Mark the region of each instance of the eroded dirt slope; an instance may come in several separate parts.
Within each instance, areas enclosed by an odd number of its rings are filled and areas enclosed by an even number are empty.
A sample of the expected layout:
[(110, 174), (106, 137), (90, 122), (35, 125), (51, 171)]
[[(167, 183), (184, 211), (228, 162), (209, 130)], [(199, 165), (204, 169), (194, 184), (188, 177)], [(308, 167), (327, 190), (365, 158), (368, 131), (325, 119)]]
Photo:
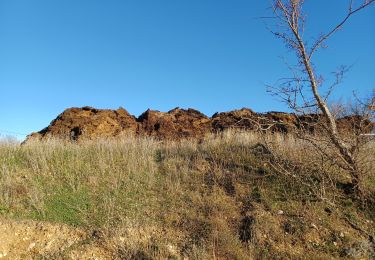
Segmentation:
[(8, 220), (0, 218), (0, 259), (88, 259), (112, 259), (109, 250), (95, 240), (92, 236), (87, 234), (83, 231), (75, 228), (60, 224), (54, 224), (42, 222), (26, 221), (20, 221)]

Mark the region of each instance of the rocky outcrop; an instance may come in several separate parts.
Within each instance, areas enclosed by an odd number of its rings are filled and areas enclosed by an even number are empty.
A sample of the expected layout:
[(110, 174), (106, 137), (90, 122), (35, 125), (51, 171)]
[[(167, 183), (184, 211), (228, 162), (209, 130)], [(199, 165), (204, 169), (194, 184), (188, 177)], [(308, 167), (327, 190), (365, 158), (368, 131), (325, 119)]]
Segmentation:
[[(279, 112), (257, 113), (248, 108), (244, 108), (228, 112), (216, 113), (210, 118), (198, 111), (193, 109), (186, 109), (176, 108), (167, 112), (162, 112), (154, 110), (147, 110), (142, 115), (137, 118), (129, 114), (125, 109), (121, 108), (116, 110), (102, 109), (97, 109), (90, 107), (85, 107), (81, 108), (68, 108), (54, 120), (44, 129), (28, 136), (26, 142), (34, 140), (45, 140), (49, 138), (60, 138), (74, 141), (78, 141), (88, 139), (107, 138), (132, 135), (149, 136), (159, 139), (170, 139), (175, 140), (185, 138), (195, 138), (202, 139), (206, 134), (221, 132), (230, 128), (252, 131), (273, 132), (290, 133), (300, 130), (307, 131), (311, 133), (320, 131), (321, 116), (316, 114), (301, 115)], [(338, 127), (341, 132), (348, 132), (353, 131), (367, 133), (373, 129), (374, 125), (370, 120), (364, 120), (359, 116), (348, 116), (337, 120)]]
[(361, 116), (357, 115), (351, 115), (338, 119), (337, 122), (338, 128), (341, 133), (353, 133), (357, 134), (362, 133), (371, 133), (374, 129), (375, 131), (375, 123), (374, 123), (367, 119), (365, 121)]
[(310, 132), (314, 132), (320, 119), (319, 115), (314, 114), (308, 115), (298, 116), (292, 113), (279, 112), (273, 111), (265, 113), (256, 113), (247, 108), (243, 108), (243, 109), (214, 114), (212, 118), (212, 126), (215, 131), (222, 131), (231, 128), (236, 128), (245, 130), (262, 131), (275, 132), (288, 133), (298, 130), (296, 129), (307, 130)]
[(163, 139), (199, 138), (201, 138), (210, 131), (210, 119), (199, 111), (192, 109), (184, 109), (176, 108), (166, 113), (153, 110), (148, 110), (139, 117), (137, 121), (139, 122), (138, 133)]
[(135, 117), (129, 114), (125, 109), (121, 108), (115, 110), (101, 109), (97, 109), (90, 107), (85, 107), (81, 108), (70, 108), (66, 110), (50, 123), (50, 125), (39, 132), (31, 134), (26, 140), (39, 139), (58, 138), (74, 140), (86, 139), (105, 138), (123, 135), (132, 135), (136, 134), (138, 124)]
[(225, 130), (231, 128), (236, 128), (246, 130), (256, 130), (257, 127), (254, 121), (254, 116), (257, 114), (250, 109), (246, 108), (243, 108), (239, 110), (234, 110), (229, 112), (215, 113), (212, 117), (211, 123), (213, 130), (217, 132)]

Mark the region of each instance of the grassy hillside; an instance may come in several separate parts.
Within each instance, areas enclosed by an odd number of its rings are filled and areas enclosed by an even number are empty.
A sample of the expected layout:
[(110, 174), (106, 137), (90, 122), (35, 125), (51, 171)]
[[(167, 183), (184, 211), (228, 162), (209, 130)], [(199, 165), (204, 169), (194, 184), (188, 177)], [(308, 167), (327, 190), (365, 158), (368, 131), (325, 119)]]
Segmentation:
[[(324, 259), (341, 257), (370, 259), (375, 256), (375, 222), (375, 207), (371, 200), (375, 193), (375, 145), (371, 142), (360, 152), (364, 171), (362, 185), (366, 200), (359, 201), (346, 194), (343, 188), (350, 177), (344, 172), (318, 154), (308, 143), (283, 135), (258, 135), (254, 133), (227, 132), (220, 136), (212, 136), (203, 141), (161, 142), (145, 138), (133, 138), (72, 144), (53, 140), (43, 143), (36, 142), (21, 146), (15, 143), (3, 141), (0, 146), (0, 215), (11, 220), (30, 219), (55, 223), (63, 223), (85, 230), (89, 236), (85, 243), (98, 243), (115, 258), (152, 259), (156, 258), (225, 259), (266, 259), (305, 258)], [(65, 258), (70, 248), (38, 256), (43, 257)]]

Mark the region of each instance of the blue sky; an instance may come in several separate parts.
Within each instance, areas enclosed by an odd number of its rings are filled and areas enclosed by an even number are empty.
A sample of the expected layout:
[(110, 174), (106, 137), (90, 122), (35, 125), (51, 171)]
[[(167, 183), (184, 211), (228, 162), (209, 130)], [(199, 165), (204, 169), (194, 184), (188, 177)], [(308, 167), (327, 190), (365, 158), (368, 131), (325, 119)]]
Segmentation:
[[(43, 0), (0, 0), (0, 134), (6, 131), (25, 134), (40, 130), (66, 108), (90, 105), (99, 108), (117, 108), (121, 106), (137, 116), (148, 108), (166, 111), (178, 106), (195, 108), (210, 116), (215, 112), (247, 107), (257, 111), (286, 110), (285, 106), (266, 92), (265, 84), (272, 84), (279, 78), (289, 75), (280, 56), (290, 57), (291, 53), (286, 52), (282, 42), (272, 36), (258, 17), (270, 15), (269, 1), (240, 0)], [(363, 96), (375, 87), (375, 9), (373, 5), (356, 16), (329, 42), (329, 48), (319, 53), (316, 61), (319, 72), (328, 74), (342, 64), (354, 65), (342, 85), (335, 93), (335, 98), (350, 99), (353, 89)], [(310, 37), (324, 31), (344, 15), (347, 6), (345, 0), (306, 0), (305, 10), (308, 14), (306, 37)]]

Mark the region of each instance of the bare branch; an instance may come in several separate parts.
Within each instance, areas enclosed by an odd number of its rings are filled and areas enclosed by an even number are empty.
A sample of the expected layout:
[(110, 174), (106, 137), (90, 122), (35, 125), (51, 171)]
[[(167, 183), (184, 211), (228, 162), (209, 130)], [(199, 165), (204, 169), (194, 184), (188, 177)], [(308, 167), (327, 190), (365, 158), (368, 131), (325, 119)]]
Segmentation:
[(327, 92), (324, 96), (324, 100), (326, 103), (329, 97), (332, 93), (335, 88), (342, 83), (343, 80), (345, 75), (352, 67), (352, 65), (350, 66), (342, 65), (334, 72), (331, 73), (335, 76), (335, 81), (328, 87), (328, 91)]
[[(335, 80), (325, 95), (321, 95), (320, 88), (323, 84), (324, 80), (323, 76), (315, 73), (315, 68), (310, 59), (317, 49), (324, 46), (325, 41), (341, 28), (348, 21), (351, 16), (374, 3), (375, 0), (364, 0), (360, 6), (354, 8), (354, 0), (349, 0), (348, 13), (335, 27), (324, 35), (323, 33), (308, 52), (307, 44), (303, 38), (305, 20), (302, 8), (304, 0), (273, 0), (272, 11), (278, 22), (275, 25), (280, 31), (271, 31), (276, 37), (282, 39), (287, 47), (295, 51), (298, 62), (298, 69), (288, 66), (291, 71), (293, 76), (290, 78), (284, 78), (279, 81), (277, 87), (268, 87), (268, 91), (273, 95), (278, 97), (295, 111), (302, 113), (312, 109), (317, 109), (322, 122), (321, 126), (330, 141), (329, 147), (335, 151), (337, 157), (340, 161), (339, 165), (349, 171), (352, 178), (353, 189), (357, 190), (359, 181), (358, 166), (356, 157), (354, 153), (358, 144), (355, 138), (351, 140), (344, 139), (338, 129), (335, 115), (327, 103), (328, 98), (336, 86), (341, 83), (345, 74), (350, 67), (341, 66), (334, 74)], [(353, 120), (362, 119), (354, 117)], [(310, 91), (307, 91), (307, 85)]]
[(358, 7), (353, 9), (353, 0), (351, 0), (350, 3), (347, 15), (344, 18), (341, 22), (340, 22), (332, 29), (327, 33), (320, 36), (311, 49), (308, 58), (308, 60), (310, 60), (317, 49), (321, 47), (323, 43), (335, 33), (342, 28), (343, 25), (348, 21), (351, 16), (375, 2), (375, 0), (367, 0), (362, 4)]

